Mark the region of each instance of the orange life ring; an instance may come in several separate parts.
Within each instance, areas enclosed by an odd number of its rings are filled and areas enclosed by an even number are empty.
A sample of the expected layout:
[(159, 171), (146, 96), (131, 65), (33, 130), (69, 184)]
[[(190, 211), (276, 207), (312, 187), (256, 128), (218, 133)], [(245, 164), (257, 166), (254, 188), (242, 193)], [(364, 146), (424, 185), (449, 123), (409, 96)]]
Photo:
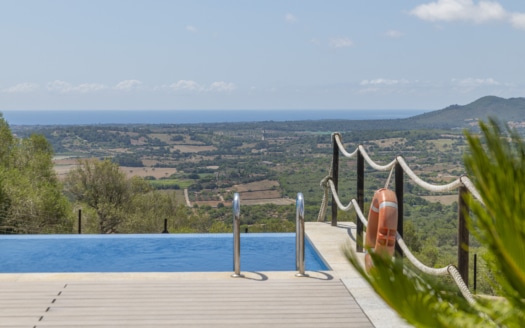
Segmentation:
[[(382, 188), (375, 192), (369, 211), (365, 243), (365, 248), (376, 253), (391, 257), (394, 255), (398, 216), (398, 211), (397, 198), (394, 192), (388, 189)], [(365, 256), (365, 267), (368, 272), (373, 266), (372, 260), (368, 252)]]

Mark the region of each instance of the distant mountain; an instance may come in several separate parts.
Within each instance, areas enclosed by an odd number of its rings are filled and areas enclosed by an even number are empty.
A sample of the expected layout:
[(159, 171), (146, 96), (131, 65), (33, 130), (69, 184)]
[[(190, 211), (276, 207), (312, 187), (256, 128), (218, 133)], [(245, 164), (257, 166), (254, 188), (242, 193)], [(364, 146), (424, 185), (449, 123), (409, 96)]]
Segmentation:
[(466, 105), (452, 105), (446, 108), (411, 117), (406, 119), (402, 119), (402, 124), (406, 124), (414, 128), (466, 128), (470, 126), (477, 126), (478, 119), (487, 120), (488, 116), (496, 118), (502, 122), (525, 122), (525, 98), (514, 98), (506, 99), (494, 96), (486, 96)]

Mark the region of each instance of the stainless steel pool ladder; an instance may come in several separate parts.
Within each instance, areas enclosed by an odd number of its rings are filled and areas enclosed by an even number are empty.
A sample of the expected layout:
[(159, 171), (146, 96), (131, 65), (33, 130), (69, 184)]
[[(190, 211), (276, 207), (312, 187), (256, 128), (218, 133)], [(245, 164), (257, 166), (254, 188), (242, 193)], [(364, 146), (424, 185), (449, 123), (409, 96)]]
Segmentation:
[(305, 214), (305, 210), (304, 197), (302, 193), (298, 193), (296, 200), (296, 270), (300, 271), (296, 275), (296, 277), (308, 277), (308, 274), (305, 273), (305, 225), (305, 219), (304, 221)]
[(240, 197), (238, 193), (234, 193), (234, 198), (232, 203), (233, 213), (233, 236), (234, 242), (233, 249), (234, 253), (233, 260), (233, 265), (234, 273), (230, 276), (235, 278), (244, 277), (240, 272)]

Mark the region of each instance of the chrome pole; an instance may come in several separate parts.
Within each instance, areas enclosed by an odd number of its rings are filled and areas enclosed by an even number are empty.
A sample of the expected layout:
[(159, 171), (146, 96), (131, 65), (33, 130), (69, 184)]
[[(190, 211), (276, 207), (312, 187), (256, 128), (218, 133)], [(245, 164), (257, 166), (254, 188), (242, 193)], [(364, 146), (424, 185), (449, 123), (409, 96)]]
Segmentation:
[(302, 193), (298, 193), (296, 199), (296, 270), (299, 270), (300, 249), (300, 237), (299, 239), (300, 233), (300, 207), (305, 204), (303, 204), (303, 197)]
[(234, 242), (233, 247), (234, 254), (233, 255), (233, 265), (234, 273), (230, 276), (236, 278), (240, 277), (244, 277), (240, 272), (240, 198), (238, 193), (234, 193), (234, 198), (232, 203), (233, 213), (233, 238)]
[(305, 211), (304, 198), (302, 193), (298, 193), (296, 200), (296, 260), (297, 270), (299, 271), (296, 275), (296, 277), (309, 277), (305, 272), (305, 245), (304, 241), (305, 235), (305, 220), (304, 222)]

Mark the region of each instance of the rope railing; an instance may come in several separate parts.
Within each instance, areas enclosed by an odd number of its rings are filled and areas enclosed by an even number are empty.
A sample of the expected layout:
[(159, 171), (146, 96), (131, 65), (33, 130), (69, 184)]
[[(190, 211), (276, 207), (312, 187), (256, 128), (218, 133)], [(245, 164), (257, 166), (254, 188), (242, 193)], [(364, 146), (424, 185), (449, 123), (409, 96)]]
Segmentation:
[[(466, 206), (462, 200), (462, 193), (470, 192), (474, 198), (483, 203), (479, 193), (474, 186), (471, 180), (464, 175), (447, 184), (439, 185), (427, 182), (422, 179), (411, 169), (402, 156), (398, 156), (392, 161), (385, 165), (377, 163), (371, 159), (364, 146), (360, 145), (351, 153), (345, 149), (340, 133), (334, 133), (332, 137), (334, 148), (334, 154), (329, 175), (320, 182), (324, 190), (324, 194), (318, 219), (323, 222), (327, 206), (329, 190), (332, 194), (332, 225), (337, 223), (337, 209), (348, 211), (353, 208), (358, 218), (357, 225), (357, 239), (356, 247), (358, 252), (362, 250), (362, 227), (366, 227), (368, 222), (362, 212), (363, 203), (363, 191), (364, 169), (361, 163), (365, 162), (377, 171), (391, 171), (387, 183), (387, 187), (393, 172), (396, 171), (396, 194), (399, 202), (400, 222), (398, 220), (398, 231), (396, 237), (399, 254), (404, 254), (417, 269), (431, 275), (450, 275), (456, 283), (464, 297), (472, 304), (475, 302), (465, 281), (468, 281), (468, 252), (462, 248), (464, 242), (468, 246), (468, 233), (465, 226), (461, 206)], [(405, 243), (402, 237), (403, 197), (403, 182), (402, 173), (406, 173), (409, 178), (417, 185), (426, 190), (433, 192), (447, 192), (458, 189), (460, 202), (458, 236), (459, 234), (458, 249), (458, 269), (453, 264), (442, 268), (432, 268), (421, 263), (412, 253)], [(341, 201), (338, 194), (338, 170), (339, 152), (348, 158), (358, 158), (358, 197), (353, 199), (345, 206)]]
[(351, 158), (355, 157), (360, 152), (367, 163), (376, 170), (381, 171), (386, 171), (391, 170), (398, 162), (403, 170), (410, 178), (415, 183), (419, 186), (429, 191), (436, 192), (445, 192), (455, 190), (463, 185), (467, 188), (478, 201), (482, 201), (482, 200), (477, 191), (468, 177), (464, 176), (461, 177), (448, 184), (442, 185), (437, 185), (429, 183), (423, 180), (411, 169), (402, 156), (398, 156), (391, 162), (385, 165), (381, 165), (375, 162), (371, 159), (363, 145), (359, 145), (352, 154), (347, 152), (343, 144), (339, 133), (334, 133), (334, 138), (341, 153), (349, 155), (345, 157)]
[[(399, 233), (396, 233), (396, 240), (409, 261), (420, 271), (430, 275), (441, 276), (450, 275), (453, 279), (464, 297), (470, 304), (474, 304), (475, 301), (467, 286), (463, 280), (458, 270), (454, 265), (450, 265), (440, 268), (436, 268), (430, 267), (424, 264), (417, 259), (410, 250)], [(353, 198), (347, 206), (343, 205), (335, 189), (335, 185), (331, 179), (327, 179), (327, 181), (339, 208), (344, 211), (348, 211), (353, 208), (357, 216), (366, 228), (368, 224), (368, 220), (365, 217), (356, 200)]]

